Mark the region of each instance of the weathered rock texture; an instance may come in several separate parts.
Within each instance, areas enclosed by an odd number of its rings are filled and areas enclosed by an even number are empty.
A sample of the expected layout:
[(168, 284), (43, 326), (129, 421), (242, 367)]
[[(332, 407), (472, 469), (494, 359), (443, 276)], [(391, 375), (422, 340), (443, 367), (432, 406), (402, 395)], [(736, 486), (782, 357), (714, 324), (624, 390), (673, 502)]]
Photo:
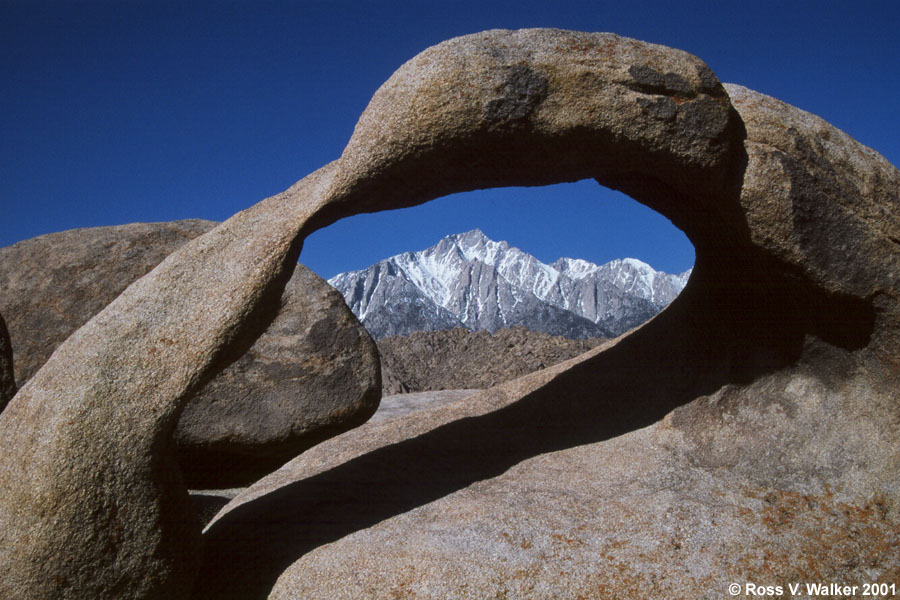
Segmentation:
[[(447, 41), (410, 60), (373, 96), (341, 158), (182, 247), (61, 345), (0, 416), (0, 595), (8, 597), (185, 597), (190, 586), (196, 539), (180, 525), (189, 518), (187, 498), (167, 442), (181, 406), (244, 334), (260, 332), (260, 319), (279, 298), (305, 234), (348, 214), (412, 205), (448, 193), (495, 185), (531, 185), (593, 177), (665, 214), (691, 238), (698, 255), (691, 282), (670, 307), (641, 328), (580, 357), (400, 423), (393, 420), (341, 436), (307, 453), (240, 497), (208, 527), (195, 597), (388, 597), (415, 583), (419, 595), (479, 597), (516, 594), (551, 598), (554, 584), (622, 597), (646, 597), (653, 587), (679, 597), (719, 596), (728, 581), (897, 579), (898, 472), (900, 299), (900, 173), (882, 158), (811, 115), (738, 87), (727, 93), (704, 63), (683, 52), (604, 34), (529, 30), (488, 32)], [(597, 554), (582, 564), (570, 549), (583, 544)], [(493, 546), (510, 560), (488, 561)]]
[(415, 332), (408, 335), (385, 338), (377, 342), (382, 362), (382, 385), (383, 395), (435, 390), (484, 389), (580, 355), (604, 341), (600, 338), (574, 340), (533, 331), (520, 327), (498, 330), (492, 334), (486, 331), (470, 331), (462, 328), (440, 331)]
[[(705, 419), (678, 409), (655, 425), (622, 433), (657, 416), (640, 417), (638, 408), (623, 409), (613, 398), (602, 414), (626, 413), (631, 423), (598, 418), (593, 398), (579, 397), (589, 408), (550, 392), (537, 391), (514, 403), (508, 400), (547, 381), (535, 375), (453, 404), (384, 423), (371, 423), (316, 447), (239, 496), (206, 532), (213, 553), (207, 560), (244, 559), (232, 563), (230, 583), (242, 582), (245, 588), (231, 596), (224, 585), (203, 598), (253, 598), (252, 590), (272, 590), (270, 598), (645, 598), (649, 592), (668, 598), (726, 597), (729, 582), (794, 582), (821, 579), (857, 584), (872, 580), (892, 582), (900, 575), (900, 534), (894, 501), (886, 494), (855, 491), (865, 484), (859, 474), (874, 456), (889, 460), (891, 440), (879, 426), (843, 414), (839, 422), (823, 424), (821, 411), (846, 409), (845, 391), (828, 391), (808, 374), (795, 371), (759, 384), (740, 394), (731, 386), (699, 400)], [(834, 465), (826, 455), (841, 447), (848, 425), (855, 434)], [(766, 404), (774, 396), (797, 412)], [(632, 348), (610, 348), (621, 362)], [(552, 376), (572, 380), (552, 366)]]
[(2, 315), (0, 315), (0, 413), (4, 409), (9, 400), (15, 395), (17, 388), (14, 377), (14, 368), (12, 348), (7, 328)]
[(147, 273), (181, 245), (213, 228), (217, 223), (203, 220), (184, 220), (168, 223), (139, 223), (119, 226), (78, 229), (39, 236), (0, 249), (0, 308), (6, 316), (12, 342), (16, 352), (16, 381), (20, 387), (37, 372), (57, 346), (114, 299), (133, 282)]
[[(364, 422), (378, 406), (378, 355), (372, 341), (335, 291), (305, 267), (299, 264), (285, 289), (271, 323), (245, 353), (219, 373), (189, 400), (174, 432), (182, 471), (190, 487), (247, 485), (319, 441)], [(21, 387), (65, 339), (119, 295), (132, 282), (144, 275), (180, 246), (217, 226), (215, 222), (200, 220), (79, 229), (41, 236), (0, 249), (0, 308), (10, 315), (9, 326), (17, 357), (18, 382)]]

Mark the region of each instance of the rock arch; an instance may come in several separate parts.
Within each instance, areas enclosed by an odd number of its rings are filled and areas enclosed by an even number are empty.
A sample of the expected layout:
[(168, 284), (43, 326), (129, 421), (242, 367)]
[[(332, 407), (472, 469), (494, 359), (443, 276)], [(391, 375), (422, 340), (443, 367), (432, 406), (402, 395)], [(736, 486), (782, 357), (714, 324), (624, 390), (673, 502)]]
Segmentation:
[[(900, 272), (900, 173), (881, 157), (815, 117), (743, 88), (722, 86), (702, 61), (683, 52), (612, 35), (540, 30), (486, 32), (451, 40), (423, 52), (398, 70), (375, 94), (341, 157), (285, 191), (242, 212), (169, 257), (65, 342), (0, 415), (0, 596), (25, 598), (186, 597), (189, 593), (199, 541), (169, 446), (170, 433), (186, 396), (226, 362), (236, 339), (259, 334), (259, 321), (289, 276), (305, 235), (346, 215), (412, 205), (445, 194), (488, 186), (545, 184), (593, 177), (668, 216), (694, 243), (698, 261), (689, 287), (666, 312), (614, 346), (527, 382), (503, 406), (551, 392), (571, 400), (598, 376), (593, 367), (611, 351), (652, 373), (626, 396), (646, 403), (598, 419), (654, 418), (691, 399), (727, 385), (744, 385), (802, 362), (831, 381), (863, 372), (861, 385), (888, 412), (897, 413), (897, 404), (883, 401), (898, 378), (898, 276)], [(896, 478), (885, 484), (896, 493)]]

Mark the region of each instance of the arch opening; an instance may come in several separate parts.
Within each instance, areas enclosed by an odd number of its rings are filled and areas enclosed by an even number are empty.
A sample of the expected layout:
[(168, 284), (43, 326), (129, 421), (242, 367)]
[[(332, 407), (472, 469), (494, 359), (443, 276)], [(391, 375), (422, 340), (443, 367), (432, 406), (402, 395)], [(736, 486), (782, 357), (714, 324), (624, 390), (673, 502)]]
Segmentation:
[(353, 216), (315, 232), (306, 240), (299, 261), (330, 281), (373, 337), (381, 350), (385, 394), (464, 388), (485, 388), (581, 354), (605, 340), (625, 333), (661, 312), (683, 290), (693, 266), (694, 249), (686, 235), (664, 216), (625, 195), (590, 180), (537, 187), (507, 187), (452, 194), (415, 207)]

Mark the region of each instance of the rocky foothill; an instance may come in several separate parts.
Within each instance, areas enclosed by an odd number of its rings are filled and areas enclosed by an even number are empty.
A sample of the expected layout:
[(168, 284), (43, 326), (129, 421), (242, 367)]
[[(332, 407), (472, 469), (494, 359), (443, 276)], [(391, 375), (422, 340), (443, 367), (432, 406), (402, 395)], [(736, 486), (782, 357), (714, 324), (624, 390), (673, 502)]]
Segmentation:
[(459, 328), (450, 330), (414, 332), (408, 335), (383, 338), (377, 342), (382, 363), (382, 388), (384, 396), (421, 391), (487, 388), (575, 357), (602, 343), (605, 338), (572, 339), (531, 331), (522, 327), (497, 330), (492, 334), (485, 330), (475, 331)]
[[(448, 40), (405, 62), (375, 93), (340, 157), (273, 197), (261, 201), (182, 245), (65, 339), (0, 412), (0, 597), (22, 599), (488, 598), (720, 598), (736, 583), (838, 582), (849, 586), (900, 581), (900, 243), (900, 171), (876, 152), (814, 115), (738, 85), (723, 85), (703, 61), (685, 52), (610, 34), (532, 29), (489, 31)], [(589, 178), (623, 192), (667, 217), (690, 238), (697, 258), (687, 287), (664, 311), (640, 327), (571, 359), (473, 394), (448, 395), (424, 408), (398, 410), (317, 444), (239, 493), (201, 530), (179, 467), (172, 431), (199, 388), (232, 364), (277, 316), (306, 235), (349, 215), (411, 206), (452, 193), (495, 186), (540, 185)], [(0, 307), (10, 329), (15, 361), (16, 335), (9, 308)]]

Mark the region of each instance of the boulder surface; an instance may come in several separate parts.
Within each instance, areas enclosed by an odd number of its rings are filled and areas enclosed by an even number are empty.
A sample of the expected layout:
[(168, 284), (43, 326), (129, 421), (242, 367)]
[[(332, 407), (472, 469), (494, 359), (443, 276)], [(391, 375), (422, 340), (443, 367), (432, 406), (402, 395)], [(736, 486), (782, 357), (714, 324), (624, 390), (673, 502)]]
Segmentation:
[[(723, 87), (703, 62), (683, 52), (612, 35), (543, 30), (486, 32), (447, 41), (412, 58), (377, 91), (340, 158), (181, 247), (64, 342), (0, 415), (0, 596), (22, 598), (185, 598), (194, 598), (454, 596), (514, 596), (556, 596), (555, 582), (609, 596), (646, 597), (650, 586), (680, 597), (720, 596), (726, 581), (897, 579), (899, 359), (900, 173), (880, 156), (811, 115), (750, 91)], [(691, 282), (674, 303), (643, 327), (579, 357), (429, 412), (345, 434), (303, 455), (231, 502), (205, 530), (205, 551), (200, 565), (187, 496), (171, 451), (171, 433), (183, 405), (240, 341), (259, 335), (285, 287), (305, 234), (350, 214), (414, 205), (445, 194), (490, 186), (543, 184), (589, 178), (624, 192), (668, 217), (690, 237), (698, 254)]]
[(471, 396), (479, 391), (475, 389), (447, 389), (443, 390), (415, 392), (384, 396), (378, 410), (367, 423), (379, 422), (401, 418), (411, 413), (415, 413), (427, 408), (452, 403)]
[(186, 403), (175, 432), (181, 466), (190, 487), (219, 487), (249, 484), (315, 444), (365, 422), (377, 409), (381, 395), (379, 356), (375, 343), (346, 305), (340, 294), (306, 267), (298, 264), (282, 295), (277, 315), (265, 331), (242, 356), (219, 373)]
[(138, 223), (120, 226), (77, 229), (43, 235), (0, 248), (0, 309), (5, 313), (13, 346), (16, 351), (16, 381), (19, 388), (33, 376), (57, 347), (76, 330), (106, 306), (133, 282), (150, 271), (177, 248), (214, 227), (215, 222), (202, 220), (184, 220), (168, 223)]
[[(286, 286), (273, 320), (250, 348), (204, 385), (187, 403), (174, 431), (182, 471), (189, 486), (199, 488), (247, 485), (319, 441), (364, 422), (378, 405), (378, 356), (371, 339), (333, 289), (303, 265), (298, 265)], [(23, 385), (42, 366), (54, 349), (129, 286), (182, 245), (217, 226), (213, 221), (186, 220), (166, 223), (144, 223), (72, 230), (40, 236), (0, 249), (0, 307), (11, 316), (9, 329), (17, 352), (18, 385)]]

